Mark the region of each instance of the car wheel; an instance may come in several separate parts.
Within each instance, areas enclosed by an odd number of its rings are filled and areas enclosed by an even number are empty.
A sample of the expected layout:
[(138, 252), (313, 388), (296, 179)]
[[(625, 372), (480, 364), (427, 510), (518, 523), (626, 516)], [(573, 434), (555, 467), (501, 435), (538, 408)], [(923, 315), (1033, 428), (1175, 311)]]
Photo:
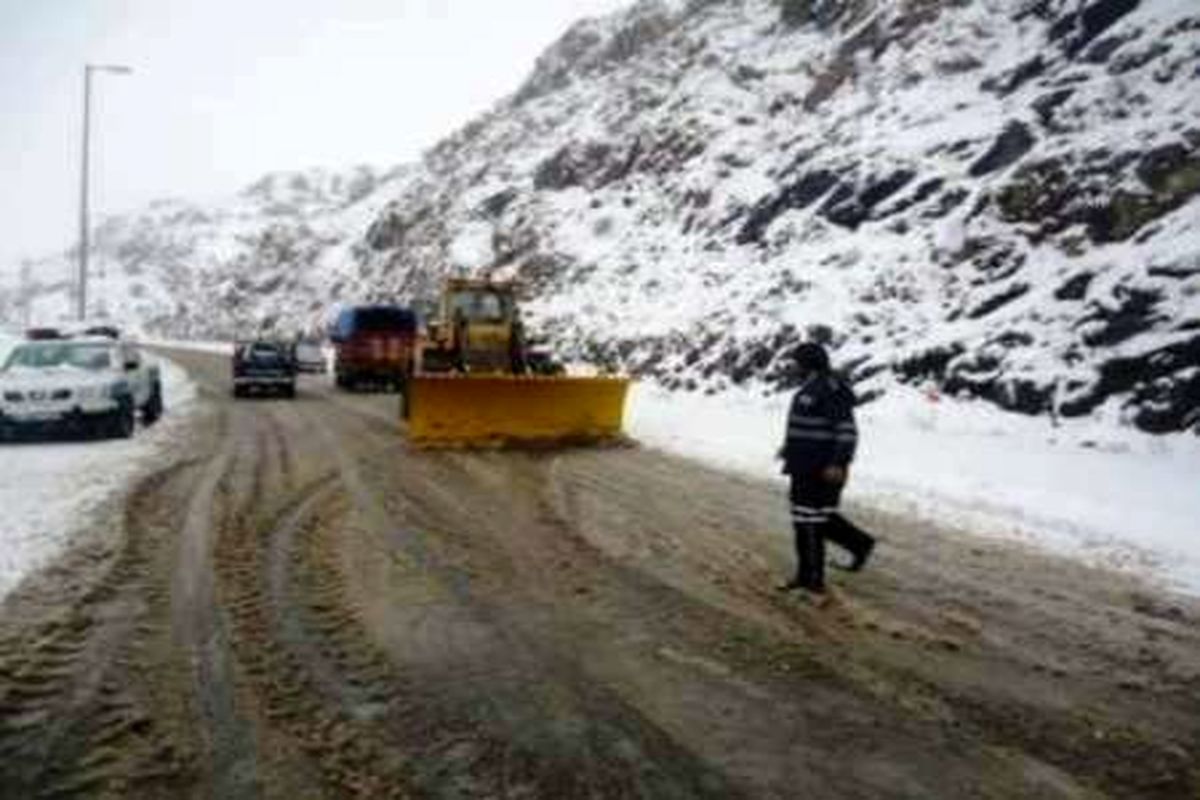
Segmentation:
[(131, 403), (124, 404), (112, 417), (109, 424), (109, 433), (112, 438), (127, 439), (133, 436), (136, 426), (135, 414)]
[(142, 420), (144, 425), (148, 426), (152, 425), (162, 416), (163, 410), (163, 405), (161, 385), (156, 382), (152, 388), (151, 395), (144, 407), (142, 411)]

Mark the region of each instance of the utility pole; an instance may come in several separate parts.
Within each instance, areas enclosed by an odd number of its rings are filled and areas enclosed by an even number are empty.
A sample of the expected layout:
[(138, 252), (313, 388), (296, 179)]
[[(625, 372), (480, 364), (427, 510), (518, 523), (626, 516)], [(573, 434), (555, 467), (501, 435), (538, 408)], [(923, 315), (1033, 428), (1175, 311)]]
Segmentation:
[(22, 323), (22, 329), (27, 330), (31, 327), (32, 313), (32, 288), (31, 284), (32, 270), (31, 263), (27, 260), (22, 263), (20, 274), (19, 302), (21, 307)]
[(89, 238), (89, 170), (90, 148), (91, 85), (93, 72), (106, 72), (116, 74), (128, 74), (132, 71), (129, 67), (118, 65), (96, 65), (86, 64), (84, 70), (83, 125), (82, 141), (79, 230), (79, 259), (77, 293), (77, 318), (81, 321), (86, 318)]

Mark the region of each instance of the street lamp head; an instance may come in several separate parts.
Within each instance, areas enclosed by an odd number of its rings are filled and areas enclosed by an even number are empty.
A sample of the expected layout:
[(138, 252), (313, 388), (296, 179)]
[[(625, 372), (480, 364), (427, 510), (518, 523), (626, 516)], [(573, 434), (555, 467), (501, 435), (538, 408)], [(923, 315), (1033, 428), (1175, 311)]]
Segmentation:
[(117, 74), (128, 74), (132, 73), (132, 69), (128, 66), (111, 64), (95, 65), (89, 64), (85, 67), (91, 71), (100, 71)]

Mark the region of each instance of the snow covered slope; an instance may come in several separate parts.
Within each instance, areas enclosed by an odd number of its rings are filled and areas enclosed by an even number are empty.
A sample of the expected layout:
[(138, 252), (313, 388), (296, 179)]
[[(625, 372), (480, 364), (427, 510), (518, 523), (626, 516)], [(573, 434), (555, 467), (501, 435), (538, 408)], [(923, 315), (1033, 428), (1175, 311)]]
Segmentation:
[(1120, 420), (1153, 432), (1183, 431), (1197, 423), (1200, 369), (1200, 7), (1187, 0), (643, 0), (624, 13), (579, 23), (541, 57), (526, 84), (482, 117), (432, 148), (421, 163), (374, 182), (363, 197), (335, 191), (331, 202), (300, 202), (299, 212), (265, 217), (279, 187), (219, 209), (171, 206), (111, 224), (106, 253), (128, 282), (130, 264), (158, 277), (129, 308), (159, 335), (214, 337), (250, 325), (313, 326), (339, 301), (427, 296), (447, 271), (521, 276), (534, 289), (530, 318), (559, 342), (564, 356), (616, 363), (671, 387), (716, 393), (732, 386), (769, 390), (789, 385), (779, 354), (802, 335), (826, 339), (868, 400), (904, 384), (975, 397), (1020, 413)]
[[(175, 199), (158, 201), (135, 213), (107, 217), (93, 234), (89, 291), (91, 317), (113, 317), (149, 332), (184, 337), (232, 337), (260, 329), (322, 327), (330, 297), (337, 297), (354, 238), (386, 201), (382, 193), (405, 174), (402, 168), (382, 175), (366, 166), (343, 174), (322, 170), (267, 175), (235, 196), (202, 203)], [(0, 277), (0, 314), (15, 322), (25, 318), (24, 297), (30, 296), (28, 315), (33, 324), (52, 324), (72, 317), (74, 306), (75, 253), (64, 253), (28, 263), (30, 281), (23, 294), (19, 273)]]

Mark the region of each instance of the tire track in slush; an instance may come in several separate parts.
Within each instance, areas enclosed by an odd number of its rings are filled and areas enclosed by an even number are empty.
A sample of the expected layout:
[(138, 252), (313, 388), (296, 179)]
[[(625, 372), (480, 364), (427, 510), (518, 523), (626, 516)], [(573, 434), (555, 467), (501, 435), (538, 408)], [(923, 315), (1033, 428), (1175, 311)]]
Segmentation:
[(333, 698), (356, 718), (364, 718), (376, 715), (379, 709), (378, 695), (346, 680), (343, 672), (326, 654), (313, 636), (310, 623), (303, 615), (292, 590), (294, 581), (293, 564), (303, 531), (316, 517), (322, 505), (330, 501), (336, 489), (336, 474), (320, 479), (302, 495), (303, 499), (287, 512), (271, 532), (266, 569), (269, 611), (281, 642), (311, 675), (323, 695)]
[[(1019, 767), (992, 751), (942, 749), (943, 755), (931, 758), (928, 741), (943, 742), (944, 730), (915, 720), (891, 724), (880, 700), (813, 654), (810, 647), (779, 642), (758, 626), (743, 630), (743, 643), (727, 650), (723, 632), (740, 627), (736, 619), (698, 599), (608, 560), (579, 537), (552, 495), (554, 457), (525, 457), (451, 454), (413, 455), (394, 490), (388, 492), (389, 511), (441, 540), (459, 539), (457, 553), (469, 560), (454, 569), (471, 577), (471, 600), (505, 628), (496, 662), (466, 650), (461, 660), (477, 669), (464, 677), (456, 657), (456, 678), (482, 691), (506, 689), (495, 663), (508, 663), (530, 674), (545, 674), (569, 695), (582, 683), (591, 685), (579, 695), (623, 699), (643, 731), (667, 731), (675, 747), (721, 772), (757, 796), (781, 797), (823, 792), (829, 796), (862, 796), (862, 785), (827, 791), (840, 783), (837, 766), (818, 753), (836, 751), (842, 742), (892, 731), (892, 744), (860, 760), (860, 768), (879, 773), (854, 782), (871, 786), (872, 796), (920, 796), (918, 776), (941, 773), (941, 779), (968, 786), (976, 774), (1003, 775), (1010, 786), (1027, 787)], [(361, 466), (373, 476), (387, 475), (396, 455), (381, 451)], [(564, 617), (559, 612), (579, 601), (571, 589), (586, 582), (591, 600)], [(525, 665), (511, 655), (515, 642), (530, 647), (536, 660)], [(620, 721), (610, 701), (598, 712), (584, 705), (596, 719)], [(489, 564), (504, 574), (479, 585), (479, 571)], [(736, 677), (704, 655), (715, 653), (736, 670)], [(553, 581), (540, 581), (537, 564), (556, 571)], [(747, 647), (751, 630), (765, 638)], [(439, 560), (445, 557), (437, 542), (429, 542)], [(647, 642), (672, 643), (657, 649), (642, 646)], [(610, 642), (609, 647), (591, 648), (595, 641)], [(998, 796), (984, 792), (959, 796)], [(773, 653), (768, 666), (762, 652)]]
[[(445, 562), (426, 544), (420, 532), (397, 522), (364, 479), (345, 442), (328, 427), (318, 427), (338, 465), (344, 487), (367, 526), (414, 563), (414, 568), (439, 583), (460, 614), (480, 633), (470, 641), (471, 650), (452, 646), (453, 675), (446, 674), (443, 668), (417, 668), (413, 685), (423, 687), (423, 696), (402, 698), (408, 717), (444, 721), (435, 738), (417, 743), (407, 739), (420, 768), (415, 781), (434, 796), (452, 796), (454, 784), (468, 788), (470, 796), (538, 796), (736, 798), (742, 791), (620, 696), (579, 672), (577, 665), (505, 617), (505, 612), (474, 596), (470, 574)], [(402, 673), (411, 673), (411, 653), (393, 652), (389, 655)]]
[(213, 553), (214, 507), (221, 481), (227, 474), (233, 460), (229, 442), (208, 462), (187, 507), (181, 534), (180, 550), (172, 587), (172, 619), (175, 638), (189, 655), (193, 673), (195, 695), (205, 727), (205, 739), (210, 752), (211, 777), (214, 797), (232, 800), (258, 797), (256, 741), (251, 723), (239, 714), (236, 706), (228, 622), (223, 611), (217, 604)]

